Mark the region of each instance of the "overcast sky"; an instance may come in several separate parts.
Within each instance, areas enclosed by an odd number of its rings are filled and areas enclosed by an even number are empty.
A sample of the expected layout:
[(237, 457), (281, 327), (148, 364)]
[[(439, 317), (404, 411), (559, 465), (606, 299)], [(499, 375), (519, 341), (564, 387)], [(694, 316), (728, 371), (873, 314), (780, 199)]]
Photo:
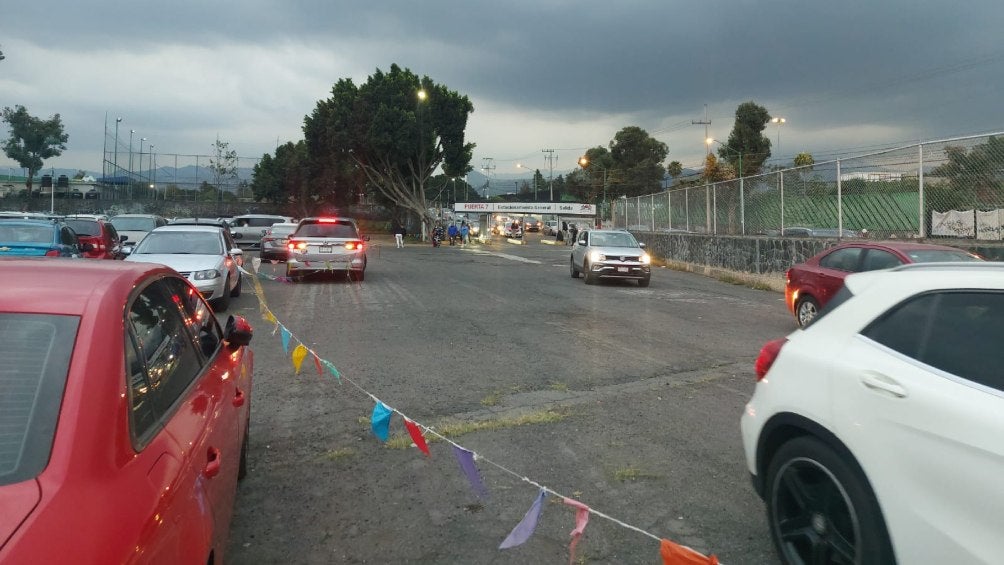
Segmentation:
[[(548, 170), (542, 148), (556, 148), (555, 173), (569, 171), (585, 148), (604, 145), (624, 126), (639, 126), (668, 145), (671, 159), (699, 168), (704, 152), (704, 121), (706, 104), (711, 136), (724, 140), (732, 127), (737, 104), (751, 99), (787, 121), (765, 130), (787, 163), (796, 152), (809, 151), (819, 160), (917, 141), (1004, 130), (1004, 3), (999, 0), (927, 1), (706, 0), (698, 3), (645, 0), (570, 1), (244, 0), (237, 2), (172, 1), (32, 0), (6, 2), (0, 14), (0, 107), (24, 105), (33, 116), (61, 115), (69, 141), (65, 153), (44, 165), (100, 172), (106, 114), (110, 131), (121, 116), (119, 139), (124, 141), (132, 129), (136, 151), (143, 136), (158, 154), (209, 154), (217, 136), (243, 157), (260, 157), (281, 142), (301, 140), (303, 119), (342, 77), (361, 85), (376, 70), (396, 63), (470, 97), (475, 109), (468, 123), (467, 140), (477, 144), (472, 165), (478, 170), (492, 156), (498, 174), (517, 173), (516, 164)], [(0, 154), (0, 168), (18, 164)]]

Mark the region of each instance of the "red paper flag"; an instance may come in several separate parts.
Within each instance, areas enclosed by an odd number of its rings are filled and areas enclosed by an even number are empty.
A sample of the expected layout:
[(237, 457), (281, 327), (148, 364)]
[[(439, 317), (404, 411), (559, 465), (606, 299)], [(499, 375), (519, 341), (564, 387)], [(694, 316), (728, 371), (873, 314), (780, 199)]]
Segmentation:
[(319, 357), (314, 352), (313, 356), (313, 360), (317, 371), (320, 377), (324, 375), (321, 363)]
[(563, 503), (576, 509), (576, 526), (570, 533), (572, 540), (569, 546), (569, 564), (572, 565), (575, 560), (575, 555), (576, 547), (588, 523), (589, 517), (589, 507), (581, 502), (567, 498), (563, 498)]
[(431, 457), (429, 449), (419, 426), (409, 419), (405, 418), (404, 421), (406, 428), (416, 446), (426, 455)]
[(660, 555), (664, 565), (719, 565), (719, 561), (715, 555), (708, 557), (682, 545), (677, 544), (665, 539), (661, 540)]

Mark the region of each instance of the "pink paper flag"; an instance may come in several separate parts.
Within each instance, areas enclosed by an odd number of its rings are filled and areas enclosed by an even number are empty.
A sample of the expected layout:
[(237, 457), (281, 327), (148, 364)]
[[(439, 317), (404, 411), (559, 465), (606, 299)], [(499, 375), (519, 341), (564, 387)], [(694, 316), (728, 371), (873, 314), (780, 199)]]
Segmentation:
[(314, 352), (313, 354), (313, 360), (317, 371), (319, 376), (323, 376), (323, 371), (319, 357)]
[(576, 526), (570, 533), (572, 540), (569, 547), (570, 556), (568, 564), (573, 565), (575, 558), (575, 551), (577, 544), (583, 533), (589, 519), (589, 507), (582, 503), (568, 498), (563, 498), (563, 503), (577, 509), (575, 522)]
[(431, 457), (429, 449), (419, 426), (412, 421), (404, 417), (405, 426), (417, 448), (421, 450), (426, 455)]

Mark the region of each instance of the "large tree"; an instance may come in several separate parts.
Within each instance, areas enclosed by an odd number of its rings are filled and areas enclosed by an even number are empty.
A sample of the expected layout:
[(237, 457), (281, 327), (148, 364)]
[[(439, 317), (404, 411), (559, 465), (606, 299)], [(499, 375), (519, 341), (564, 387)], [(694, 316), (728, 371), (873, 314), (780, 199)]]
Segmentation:
[(473, 169), (470, 165), (474, 144), (464, 142), (467, 118), (474, 109), (470, 100), (425, 76), (421, 78), (395, 64), (386, 73), (378, 69), (364, 84), (356, 88), (348, 78), (336, 84), (329, 99), (320, 101), (312, 114), (305, 118), (304, 133), (313, 170), (325, 171), (334, 182), (344, 182), (360, 171), (367, 182), (389, 201), (412, 211), (427, 222), (433, 221), (426, 195), (426, 185), (437, 168), (447, 177), (460, 177)]
[[(665, 173), (663, 163), (669, 152), (666, 144), (653, 138), (642, 128), (635, 126), (629, 126), (619, 130), (610, 144), (610, 154), (614, 168), (618, 174), (620, 182), (615, 193), (619, 195), (635, 196), (653, 193), (660, 189)], [(610, 190), (608, 186), (608, 199), (610, 195)]]
[(947, 161), (931, 170), (930, 176), (947, 178), (947, 192), (943, 190), (939, 197), (952, 202), (954, 206), (966, 206), (980, 208), (994, 208), (1000, 205), (1002, 184), (1000, 171), (1004, 169), (1004, 138), (991, 136), (985, 143), (977, 144), (968, 150), (962, 146), (945, 146), (944, 151)]
[(24, 106), (18, 105), (14, 108), (6, 107), (3, 111), (3, 121), (8, 124), (10, 132), (9, 138), (4, 142), (3, 147), (6, 155), (28, 171), (25, 185), (30, 194), (34, 175), (42, 168), (44, 160), (61, 154), (65, 150), (69, 135), (64, 133), (61, 119), (58, 113), (46, 120), (31, 116)]
[(771, 119), (767, 109), (749, 100), (739, 105), (736, 110), (734, 126), (724, 147), (720, 147), (718, 151), (720, 157), (730, 163), (737, 172), (743, 177), (758, 174), (761, 170), (764, 162), (770, 157), (771, 143), (768, 137), (762, 133)]

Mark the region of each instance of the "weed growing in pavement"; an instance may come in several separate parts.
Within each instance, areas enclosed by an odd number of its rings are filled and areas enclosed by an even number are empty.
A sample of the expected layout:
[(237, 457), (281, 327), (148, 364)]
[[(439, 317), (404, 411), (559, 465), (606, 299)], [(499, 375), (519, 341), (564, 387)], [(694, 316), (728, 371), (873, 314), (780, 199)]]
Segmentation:
[(626, 467), (628, 468), (619, 469), (614, 472), (614, 479), (621, 482), (634, 481), (641, 479), (652, 478), (658, 478), (658, 475), (645, 472), (633, 466)]
[(331, 450), (324, 453), (324, 458), (333, 461), (343, 459), (354, 456), (357, 452), (351, 448), (341, 448), (343, 449)]
[[(493, 431), (527, 425), (545, 424), (559, 422), (570, 416), (570, 412), (566, 411), (548, 410), (524, 414), (520, 416), (478, 421), (460, 422), (450, 422), (433, 427), (438, 434), (450, 438), (481, 431)], [(408, 434), (400, 434), (391, 438), (386, 442), (386, 446), (393, 449), (405, 449), (410, 447), (413, 442)], [(439, 440), (435, 436), (426, 435), (425, 440), (430, 443)]]
[(760, 274), (730, 271), (675, 261), (653, 258), (652, 265), (683, 272), (691, 272), (705, 275), (726, 283), (746, 287), (757, 290), (781, 292), (784, 288), (783, 276), (778, 274)]
[(563, 392), (567, 392), (569, 389), (567, 383), (553, 382), (549, 384), (550, 390)]
[(503, 393), (501, 390), (496, 390), (481, 400), (480, 403), (484, 406), (494, 406), (498, 405), (501, 400)]

